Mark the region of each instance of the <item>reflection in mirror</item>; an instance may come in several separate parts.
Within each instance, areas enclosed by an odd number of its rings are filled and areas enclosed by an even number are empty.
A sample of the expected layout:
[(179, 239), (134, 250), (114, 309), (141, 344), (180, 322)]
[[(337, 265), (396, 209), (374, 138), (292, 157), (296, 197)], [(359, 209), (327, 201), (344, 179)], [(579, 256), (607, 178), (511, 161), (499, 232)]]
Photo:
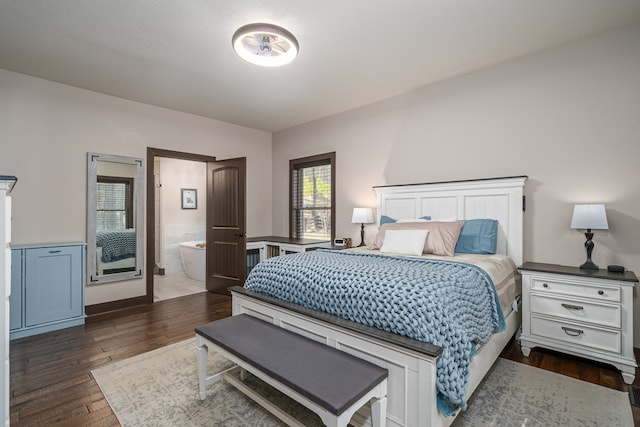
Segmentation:
[(143, 180), (143, 159), (88, 153), (87, 233), (87, 284), (95, 284), (143, 277), (143, 200), (142, 196)]

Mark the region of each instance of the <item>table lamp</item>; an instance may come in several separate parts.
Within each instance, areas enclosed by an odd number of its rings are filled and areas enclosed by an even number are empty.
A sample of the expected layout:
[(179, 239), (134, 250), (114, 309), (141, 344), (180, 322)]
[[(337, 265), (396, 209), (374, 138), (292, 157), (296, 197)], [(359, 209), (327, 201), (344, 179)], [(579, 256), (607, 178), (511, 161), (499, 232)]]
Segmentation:
[(358, 247), (362, 247), (365, 246), (364, 239), (364, 224), (373, 223), (373, 214), (371, 208), (353, 208), (352, 223), (361, 223), (361, 241)]
[(571, 224), (571, 229), (582, 229), (586, 230), (585, 235), (586, 239), (585, 246), (587, 253), (587, 258), (585, 263), (580, 266), (580, 269), (596, 271), (600, 268), (593, 263), (591, 258), (594, 245), (592, 240), (593, 236), (592, 229), (604, 230), (608, 230), (608, 223), (604, 204), (575, 204)]

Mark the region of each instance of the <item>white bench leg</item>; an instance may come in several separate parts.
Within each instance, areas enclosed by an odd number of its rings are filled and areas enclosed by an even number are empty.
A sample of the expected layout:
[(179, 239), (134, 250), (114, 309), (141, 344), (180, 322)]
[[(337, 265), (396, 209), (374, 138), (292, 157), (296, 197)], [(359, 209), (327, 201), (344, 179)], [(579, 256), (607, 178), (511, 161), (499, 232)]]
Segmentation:
[(341, 426), (339, 418), (334, 416), (330, 416), (323, 420), (325, 424), (326, 427), (345, 427), (348, 425), (345, 423)]
[(208, 346), (202, 342), (198, 337), (196, 347), (198, 350), (198, 368), (199, 390), (200, 400), (204, 400), (206, 397), (206, 387), (218, 381), (223, 379), (226, 374), (238, 368), (237, 364), (225, 370), (212, 375), (208, 377)]
[(372, 427), (385, 427), (386, 423), (386, 411), (387, 401), (386, 397), (382, 397), (382, 398), (374, 400), (371, 405), (372, 419)]
[(200, 400), (204, 400), (206, 396), (207, 374), (208, 349), (206, 345), (199, 344), (197, 345), (198, 351), (198, 370), (199, 384)]

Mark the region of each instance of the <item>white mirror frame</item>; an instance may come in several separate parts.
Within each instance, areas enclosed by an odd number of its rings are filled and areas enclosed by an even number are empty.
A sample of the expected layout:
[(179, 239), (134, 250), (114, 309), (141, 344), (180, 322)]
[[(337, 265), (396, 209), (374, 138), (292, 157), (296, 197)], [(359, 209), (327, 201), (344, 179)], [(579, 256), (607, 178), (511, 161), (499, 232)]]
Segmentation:
[[(144, 241), (144, 163), (143, 159), (93, 153), (88, 153), (87, 159), (88, 163), (87, 200), (87, 285), (92, 285), (124, 280), (143, 279)], [(98, 161), (102, 161), (135, 165), (136, 169), (133, 188), (133, 203), (135, 208), (134, 219), (136, 234), (136, 245), (135, 270), (104, 275), (98, 275), (96, 255), (97, 250), (96, 243), (96, 192), (98, 173)]]

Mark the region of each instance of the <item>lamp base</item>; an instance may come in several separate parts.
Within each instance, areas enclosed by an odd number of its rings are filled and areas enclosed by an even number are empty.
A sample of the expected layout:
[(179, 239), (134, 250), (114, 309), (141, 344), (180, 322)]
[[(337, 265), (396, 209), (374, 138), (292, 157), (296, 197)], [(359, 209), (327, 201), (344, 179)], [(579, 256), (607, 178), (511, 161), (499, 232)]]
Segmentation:
[(364, 223), (361, 223), (361, 241), (359, 245), (356, 247), (363, 247), (367, 245), (364, 242)]
[(581, 270), (594, 271), (598, 271), (599, 269), (599, 267), (592, 262), (591, 261), (587, 261), (579, 267)]
[(587, 258), (585, 263), (580, 266), (580, 270), (595, 271), (599, 270), (599, 267), (592, 262), (592, 253), (594, 246), (594, 244), (592, 240), (593, 234), (591, 229), (587, 229), (585, 233), (586, 241), (584, 245), (586, 249), (587, 254)]

